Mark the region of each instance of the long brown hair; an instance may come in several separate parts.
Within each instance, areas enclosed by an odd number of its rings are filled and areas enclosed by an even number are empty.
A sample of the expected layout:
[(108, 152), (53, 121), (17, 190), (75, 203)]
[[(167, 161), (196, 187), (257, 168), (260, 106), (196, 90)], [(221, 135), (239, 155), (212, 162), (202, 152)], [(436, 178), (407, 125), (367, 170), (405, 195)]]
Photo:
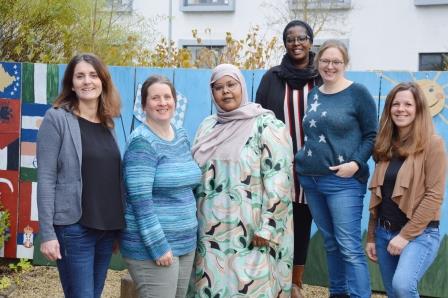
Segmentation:
[[(434, 131), (432, 120), (425, 96), (418, 84), (414, 82), (404, 82), (398, 84), (391, 90), (387, 96), (383, 112), (381, 117), (379, 129), (374, 148), (373, 156), (375, 161), (381, 161), (390, 160), (394, 155), (398, 155), (404, 157), (423, 151)], [(411, 125), (408, 135), (400, 138), (398, 133), (398, 129), (391, 118), (391, 107), (397, 93), (406, 90), (410, 91), (415, 99), (416, 111), (415, 118)]]
[(73, 57), (67, 66), (64, 75), (62, 83), (62, 91), (56, 99), (53, 106), (57, 108), (62, 108), (72, 112), (78, 110), (79, 101), (73, 89), (73, 81), (74, 71), (77, 64), (83, 61), (92, 65), (101, 81), (102, 85), (102, 92), (99, 99), (97, 114), (99, 119), (102, 124), (110, 128), (114, 127), (113, 118), (119, 116), (120, 112), (120, 99), (119, 94), (112, 81), (111, 76), (105, 64), (96, 55), (89, 53), (83, 53)]

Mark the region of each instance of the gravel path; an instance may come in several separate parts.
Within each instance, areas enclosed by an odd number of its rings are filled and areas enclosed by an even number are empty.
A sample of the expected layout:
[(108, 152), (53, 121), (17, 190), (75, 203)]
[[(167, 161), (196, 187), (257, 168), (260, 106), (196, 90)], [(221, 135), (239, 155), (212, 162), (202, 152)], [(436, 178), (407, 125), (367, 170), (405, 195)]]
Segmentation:
[[(51, 298), (56, 298), (63, 297), (63, 293), (60, 285), (57, 271), (55, 267), (34, 266), (32, 270), (26, 273), (21, 276), (21, 282), (14, 293), (14, 298)], [(105, 298), (120, 298), (120, 278), (127, 273), (127, 270), (119, 271), (109, 270), (105, 288), (102, 297)], [(304, 291), (305, 297), (314, 298), (328, 297), (328, 292), (327, 288), (304, 285)], [(382, 295), (372, 295), (375, 298), (386, 297)]]

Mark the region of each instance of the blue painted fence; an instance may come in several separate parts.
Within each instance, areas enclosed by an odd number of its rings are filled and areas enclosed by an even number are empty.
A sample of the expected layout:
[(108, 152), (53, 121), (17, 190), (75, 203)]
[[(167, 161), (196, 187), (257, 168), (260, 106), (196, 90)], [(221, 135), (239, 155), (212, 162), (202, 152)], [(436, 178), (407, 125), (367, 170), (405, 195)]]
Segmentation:
[[(211, 73), (210, 69), (169, 69), (111, 66), (110, 70), (114, 82), (119, 90), (122, 101), (122, 110), (121, 117), (115, 120), (116, 125), (115, 129), (120, 143), (120, 148), (123, 154), (130, 132), (139, 124), (139, 120), (133, 114), (138, 113), (140, 98), (140, 89), (142, 84), (147, 77), (154, 74), (164, 75), (174, 82), (178, 95), (181, 100), (176, 111), (176, 122), (185, 127), (192, 142), (197, 128), (204, 118), (214, 112), (208, 84)], [(386, 95), (396, 83), (403, 81), (416, 81), (422, 86), (429, 100), (433, 116), (434, 123), (439, 134), (448, 142), (448, 111), (446, 103), (446, 99), (448, 92), (448, 72), (347, 72), (348, 79), (364, 84), (377, 101), (379, 114), (381, 113)], [(448, 235), (448, 200), (442, 206), (441, 235), (443, 240), (438, 258), (428, 274), (432, 273), (431, 278), (425, 278), (421, 289), (423, 294), (438, 297), (448, 297), (448, 286), (446, 282), (448, 278)], [(321, 239), (313, 225), (312, 234), (312, 239), (305, 278), (307, 283), (326, 285), (325, 262)], [(0, 99), (5, 99), (23, 100), (19, 90), (26, 90), (26, 74), (23, 80), (19, 80), (21, 64), (17, 63), (14, 69), (10, 63), (0, 63)], [(255, 98), (256, 91), (265, 70), (243, 71), (246, 81), (250, 98)], [(22, 197), (20, 203), (16, 192), (18, 204), (12, 206), (18, 210), (8, 210), (19, 219), (13, 223), (21, 227), (25, 226), (21, 221), (32, 221), (28, 215), (19, 215), (22, 204), (33, 206), (33, 195), (31, 190), (31, 197)], [(372, 266), (372, 280), (374, 289), (382, 290), (377, 267)], [(368, 194), (366, 194), (362, 225), (365, 231), (367, 226), (368, 216)], [(52, 66), (48, 65), (48, 69), (57, 68), (56, 75), (60, 83), (62, 79), (65, 65)], [(3, 80), (11, 85), (1, 86), (2, 78), (8, 78), (8, 75), (16, 80)], [(34, 82), (39, 82), (39, 75), (44, 75), (34, 70)], [(13, 97), (10, 93), (12, 86), (17, 86), (18, 90)], [(8, 169), (0, 168), (0, 177), (5, 176)], [(46, 73), (47, 79), (47, 89), (51, 89), (49, 84), (50, 76)], [(13, 237), (19, 246), (22, 237)], [(33, 69), (41, 69), (42, 65), (35, 64)], [(20, 233), (20, 229), (15, 228), (15, 233)], [(32, 233), (37, 235), (36, 227)], [(21, 68), (30, 68), (28, 64)], [(0, 136), (2, 136), (2, 129), (0, 125)], [(48, 108), (51, 101), (46, 102)], [(21, 257), (18, 251), (16, 257)], [(38, 104), (37, 101), (30, 104)]]

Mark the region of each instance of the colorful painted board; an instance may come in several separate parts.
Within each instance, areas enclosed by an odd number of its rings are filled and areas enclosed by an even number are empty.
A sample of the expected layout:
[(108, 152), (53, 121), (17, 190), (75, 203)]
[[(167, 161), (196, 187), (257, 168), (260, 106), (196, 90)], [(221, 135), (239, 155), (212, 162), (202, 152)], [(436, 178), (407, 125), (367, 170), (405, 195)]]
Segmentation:
[[(36, 138), (38, 129), (46, 110), (51, 107), (59, 91), (65, 65), (0, 63), (0, 182), (1, 202), (11, 214), (10, 237), (0, 255), (11, 257), (36, 258), (35, 242), (38, 238), (38, 225), (36, 195), (37, 182), (36, 169)], [(141, 110), (141, 86), (145, 79), (154, 74), (164, 75), (174, 82), (177, 91), (178, 101), (174, 124), (186, 128), (190, 139), (193, 140), (197, 127), (204, 118), (214, 112), (208, 84), (212, 70), (202, 69), (166, 69), (154, 68), (110, 67), (112, 78), (120, 93), (122, 101), (122, 115), (115, 121), (120, 150), (124, 151), (127, 137), (144, 117)], [(448, 93), (448, 72), (347, 72), (348, 78), (365, 85), (378, 103), (378, 112), (381, 113), (387, 93), (396, 83), (403, 81), (415, 81), (419, 83), (428, 97), (437, 131), (448, 143), (448, 107), (446, 100)], [(448, 215), (448, 200), (442, 206), (441, 232), (442, 242), (438, 257), (422, 281), (420, 290), (422, 294), (441, 297), (448, 297), (448, 270)], [(327, 285), (325, 256), (322, 239), (314, 226), (306, 273), (305, 280), (309, 284)], [(257, 89), (265, 70), (243, 71), (251, 100), (255, 98)], [(371, 266), (371, 272), (373, 289), (379, 290), (383, 289), (377, 266)], [(362, 224), (365, 232), (368, 216), (367, 208), (369, 194), (366, 195)]]

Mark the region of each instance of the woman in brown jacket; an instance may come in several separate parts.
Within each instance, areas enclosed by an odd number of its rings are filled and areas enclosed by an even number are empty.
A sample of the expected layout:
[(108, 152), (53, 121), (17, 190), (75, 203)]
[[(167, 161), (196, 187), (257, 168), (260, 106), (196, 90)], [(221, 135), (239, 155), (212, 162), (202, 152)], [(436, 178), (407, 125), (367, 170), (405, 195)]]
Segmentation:
[(401, 83), (392, 89), (387, 97), (373, 154), (374, 158), (377, 163), (370, 185), (371, 194), (370, 213), (366, 251), (371, 260), (379, 263), (383, 283), (389, 297), (419, 297), (417, 289), (418, 283), (435, 258), (440, 244), (439, 229), (440, 208), (443, 200), (446, 164), (446, 157), (443, 140), (434, 133), (431, 116), (423, 93), (416, 83)]

